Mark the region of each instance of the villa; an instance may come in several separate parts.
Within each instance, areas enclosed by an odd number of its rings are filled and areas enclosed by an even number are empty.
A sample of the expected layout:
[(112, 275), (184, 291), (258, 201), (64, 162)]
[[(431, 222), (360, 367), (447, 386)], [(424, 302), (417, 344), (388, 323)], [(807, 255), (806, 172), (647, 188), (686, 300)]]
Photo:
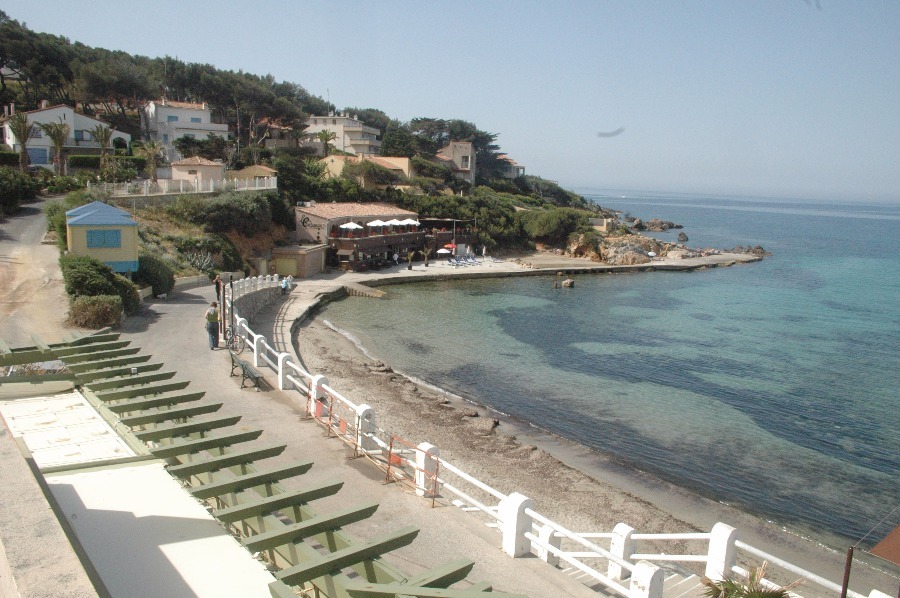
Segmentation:
[[(90, 131), (98, 125), (109, 127), (108, 123), (76, 112), (72, 107), (63, 104), (50, 106), (47, 101), (43, 101), (39, 109), (25, 112), (29, 122), (35, 125), (61, 122), (70, 125), (69, 137), (63, 147), (63, 155), (75, 152), (82, 154), (99, 154), (99, 145)], [(34, 126), (30, 138), (25, 142), (30, 164), (42, 166), (47, 169), (52, 169), (54, 160), (54, 145), (38, 126)], [(8, 146), (13, 152), (19, 152), (22, 142), (16, 138), (10, 127), (9, 118), (15, 114), (15, 105), (4, 107), (4, 115), (0, 123), (0, 144)], [(131, 140), (131, 135), (113, 129), (110, 143), (114, 147), (127, 147)]]
[(336, 137), (332, 144), (335, 149), (354, 155), (373, 155), (378, 153), (382, 144), (378, 138), (381, 134), (380, 130), (366, 125), (355, 116), (351, 117), (347, 113), (337, 114), (333, 113), (327, 116), (312, 116), (306, 122), (307, 127), (303, 133), (308, 137), (313, 138), (318, 133), (324, 130), (334, 133)]
[(151, 138), (165, 145), (165, 156), (167, 160), (174, 161), (182, 158), (174, 145), (175, 140), (184, 137), (203, 140), (213, 135), (227, 139), (229, 136), (227, 124), (212, 123), (211, 112), (206, 103), (177, 102), (163, 98), (157, 101), (150, 101), (141, 111), (142, 125)]

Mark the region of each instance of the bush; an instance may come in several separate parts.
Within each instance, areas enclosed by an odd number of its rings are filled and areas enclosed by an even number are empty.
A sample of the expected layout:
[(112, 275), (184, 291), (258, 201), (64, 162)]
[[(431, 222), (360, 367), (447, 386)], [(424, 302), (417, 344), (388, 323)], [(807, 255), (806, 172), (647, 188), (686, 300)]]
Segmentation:
[(110, 326), (117, 326), (121, 323), (122, 299), (116, 295), (102, 295), (100, 296), (84, 296), (76, 298), (71, 304), (69, 313), (68, 322), (72, 325), (84, 328), (97, 329)]
[(70, 169), (75, 168), (81, 168), (100, 169), (100, 155), (70, 155), (68, 158), (68, 166)]
[(138, 311), (140, 304), (140, 299), (135, 285), (123, 276), (114, 273), (109, 266), (93, 257), (64, 255), (59, 261), (67, 294), (74, 300), (80, 297), (93, 297), (103, 295), (115, 295), (119, 297), (126, 314), (131, 315)]
[(204, 212), (200, 214), (198, 224), (203, 224), (207, 232), (220, 233), (232, 230), (249, 236), (268, 230), (272, 224), (272, 215), (265, 192), (248, 192), (244, 191), (225, 193), (213, 199), (206, 204)]
[(116, 289), (117, 293), (121, 299), (123, 308), (126, 315), (134, 315), (140, 310), (140, 297), (138, 291), (137, 286), (127, 278), (118, 274), (113, 274), (113, 283)]
[(19, 167), (19, 153), (17, 152), (0, 151), (0, 166), (4, 166)]
[(143, 255), (139, 257), (139, 264), (138, 269), (134, 276), (135, 282), (151, 287), (153, 295), (157, 296), (168, 293), (174, 288), (175, 282), (174, 272), (167, 262), (157, 257), (149, 255)]
[(21, 203), (35, 198), (39, 190), (39, 183), (32, 177), (13, 168), (2, 166), (0, 170), (0, 214), (11, 214), (15, 212)]
[(64, 193), (84, 188), (85, 185), (79, 181), (76, 177), (70, 176), (56, 176), (49, 180), (47, 187), (47, 191), (54, 194)]

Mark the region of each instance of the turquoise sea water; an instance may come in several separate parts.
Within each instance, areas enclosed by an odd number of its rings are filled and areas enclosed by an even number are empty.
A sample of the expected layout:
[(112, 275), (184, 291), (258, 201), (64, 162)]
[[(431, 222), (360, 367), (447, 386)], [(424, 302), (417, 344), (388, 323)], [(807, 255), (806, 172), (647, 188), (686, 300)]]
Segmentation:
[[(327, 306), (322, 317), (357, 336), (370, 352), (408, 374), (542, 428), (689, 489), (813, 535), (836, 535), (856, 541), (877, 526), (866, 545), (900, 523), (897, 513), (877, 525), (900, 501), (900, 252), (900, 206), (640, 194), (616, 195), (594, 197), (598, 203), (645, 219), (656, 217), (682, 223), (691, 247), (728, 247), (759, 244), (774, 254), (760, 263), (688, 273), (665, 272), (579, 276), (575, 289), (552, 290), (553, 278), (535, 277), (491, 280), (435, 282), (390, 287), (387, 300), (350, 299)], [(655, 235), (674, 242), (677, 231)]]

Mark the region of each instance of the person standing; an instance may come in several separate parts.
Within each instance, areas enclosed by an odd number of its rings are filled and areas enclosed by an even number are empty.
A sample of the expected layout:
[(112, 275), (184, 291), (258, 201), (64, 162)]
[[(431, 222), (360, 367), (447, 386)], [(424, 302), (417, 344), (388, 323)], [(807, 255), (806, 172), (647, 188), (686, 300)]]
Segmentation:
[(210, 349), (214, 350), (218, 348), (219, 334), (219, 325), (218, 321), (219, 317), (218, 308), (218, 304), (214, 300), (204, 314), (205, 322), (205, 326), (208, 333)]
[(217, 301), (222, 302), (222, 294), (224, 283), (219, 274), (217, 274), (214, 280), (214, 284), (216, 289), (216, 293)]

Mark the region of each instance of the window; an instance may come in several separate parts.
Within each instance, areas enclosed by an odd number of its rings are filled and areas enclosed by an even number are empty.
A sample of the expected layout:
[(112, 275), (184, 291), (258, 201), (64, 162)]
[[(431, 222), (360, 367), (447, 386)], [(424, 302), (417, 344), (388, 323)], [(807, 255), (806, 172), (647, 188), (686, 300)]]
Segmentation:
[(336, 119), (332, 119), (332, 124), (335, 125), (336, 125)]
[(87, 230), (87, 248), (121, 248), (121, 230)]
[(191, 117), (190, 120), (191, 123), (201, 123), (201, 118), (197, 117)]
[(169, 142), (169, 138), (168, 134), (163, 134), (162, 139), (163, 144), (168, 144)]
[(76, 141), (80, 141), (84, 140), (84, 131), (79, 130), (75, 130), (77, 131), (74, 131), (74, 138)]
[(168, 115), (167, 118), (167, 122), (178, 122), (179, 119), (177, 115)]
[(37, 126), (35, 125), (36, 126), (32, 126), (31, 132), (29, 138), (42, 138), (43, 136), (42, 130)]
[(191, 175), (195, 175), (199, 172), (196, 170), (188, 170), (188, 174)]
[(470, 165), (470, 157), (467, 155), (461, 157), (462, 165), (461, 167), (464, 169), (469, 169)]

